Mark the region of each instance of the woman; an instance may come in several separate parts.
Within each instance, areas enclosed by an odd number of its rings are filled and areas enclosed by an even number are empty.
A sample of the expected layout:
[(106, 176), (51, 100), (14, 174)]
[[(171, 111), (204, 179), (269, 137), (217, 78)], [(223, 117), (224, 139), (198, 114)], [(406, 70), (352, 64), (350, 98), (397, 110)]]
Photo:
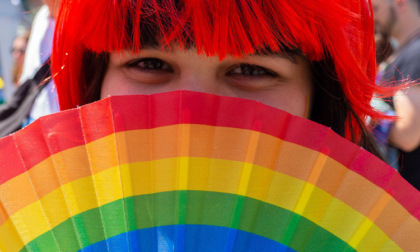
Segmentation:
[(156, 0), (118, 1), (105, 0), (97, 1), (63, 1), (58, 18), (53, 56), (53, 68), (61, 109), (70, 109), (112, 95), (137, 94), (149, 94), (180, 89), (184, 89), (257, 100), (299, 116), (305, 117), (330, 127), (339, 134), (371, 151), (376, 152), (370, 133), (363, 124), (367, 115), (374, 119), (382, 116), (369, 105), (373, 92), (381, 94), (388, 91), (375, 85), (375, 52), (373, 30), (373, 20), (370, 1), (324, 0), (303, 0), (297, 1), (281, 0), (259, 1), (255, 0), (243, 1), (236, 0), (224, 1), (207, 0), (199, 1)]
[[(170, 95), (162, 95), (158, 108), (164, 120), (172, 116), (183, 119), (171, 125), (143, 122), (155, 115), (145, 113), (124, 99), (124, 109), (109, 116), (109, 100), (42, 119), (0, 143), (15, 150), (15, 155), (3, 155), (3, 170), (13, 172), (9, 188), (19, 188), (35, 180), (40, 189), (24, 204), (14, 204), (15, 194), (3, 192), (4, 212), (21, 216), (10, 221), (9, 229), (24, 231), (25, 240), (16, 242), (17, 249), (51, 250), (54, 244), (60, 250), (104, 251), (154, 251), (203, 251), (193, 246), (199, 245), (210, 251), (281, 251), (263, 247), (271, 239), (296, 251), (312, 250), (316, 251), (370, 248), (365, 251), (395, 248), (389, 237), (400, 236), (402, 245), (416, 246), (418, 239), (411, 230), (418, 230), (417, 211), (420, 199), (394, 171), (353, 145), (337, 138), (308, 155), (309, 147), (289, 142), (293, 148), (287, 148), (287, 139), (272, 136), (257, 130), (266, 124), (250, 120), (249, 128), (240, 128), (245, 120), (232, 116), (228, 118), (241, 126), (237, 131), (218, 131), (237, 128), (223, 125), (192, 124), (188, 117), (196, 114), (191, 104), (179, 115), (177, 109), (171, 110)], [(373, 19), (369, 1), (361, 0), (74, 0), (62, 2), (57, 19), (52, 58), (54, 78), (62, 111), (114, 95), (151, 94), (176, 90), (188, 90), (251, 99), (328, 126), (341, 135), (371, 151), (375, 151), (369, 130), (364, 127), (365, 117), (383, 117), (369, 106), (373, 93), (383, 93), (385, 89), (375, 85), (375, 51), (373, 33)], [(248, 234), (241, 235), (245, 225), (268, 239), (253, 242)], [(134, 112), (141, 114), (135, 121), (145, 125), (146, 129), (129, 127)], [(29, 206), (43, 207), (51, 207), (53, 217), (45, 216), (43, 208), (33, 212)], [(9, 169), (12, 157), (20, 166), (19, 171)], [(376, 219), (387, 228), (386, 233), (373, 224)], [(238, 159), (223, 155), (231, 150), (239, 155)], [(340, 159), (331, 158), (322, 151), (340, 154)], [(404, 197), (408, 211), (395, 201)], [(37, 159), (33, 152), (43, 147), (42, 157)], [(313, 138), (291, 134), (312, 144)], [(268, 117), (270, 127), (274, 124), (270, 113), (260, 112)], [(356, 207), (340, 204), (349, 201), (359, 203)], [(206, 245), (213, 243), (224, 248), (219, 250)], [(309, 222), (329, 227), (324, 231)], [(101, 126), (87, 124), (103, 120)], [(260, 157), (267, 161), (268, 165), (257, 162)], [(44, 183), (50, 175), (55, 183)], [(29, 142), (24, 137), (26, 131), (33, 141)], [(196, 145), (192, 141), (206, 143), (204, 147)], [(337, 149), (338, 144), (345, 144), (345, 150)], [(10, 239), (0, 233), (1, 238), (8, 243)], [(139, 99), (143, 104), (150, 105), (146, 99)], [(284, 116), (300, 122), (301, 118)], [(374, 239), (364, 235), (379, 234)], [(330, 234), (336, 235), (337, 239), (329, 240)], [(25, 180), (14, 179), (15, 173)], [(34, 229), (29, 236), (28, 225)], [(63, 211), (56, 210), (61, 202)], [(46, 166), (36, 166), (45, 160)], [(195, 137), (197, 132), (206, 138)], [(212, 232), (220, 227), (223, 232)], [(273, 215), (277, 211), (285, 215)]]

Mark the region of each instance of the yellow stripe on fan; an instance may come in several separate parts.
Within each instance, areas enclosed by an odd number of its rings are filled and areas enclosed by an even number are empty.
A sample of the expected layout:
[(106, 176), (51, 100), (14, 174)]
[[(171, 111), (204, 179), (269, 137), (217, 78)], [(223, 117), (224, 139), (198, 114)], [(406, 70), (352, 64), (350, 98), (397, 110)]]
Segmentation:
[(245, 160), (238, 189), (237, 194), (242, 195), (246, 195), (247, 190), (249, 181), (250, 179), (252, 168), (252, 164), (255, 159), (256, 150), (258, 146), (259, 135), (262, 133), (256, 131), (252, 131), (251, 134), (249, 142), (247, 146), (247, 148), (244, 161)]
[[(342, 192), (339, 188), (356, 187), (368, 195), (377, 195), (378, 198), (387, 193), (358, 174), (348, 169), (334, 160), (316, 151), (258, 132), (248, 130), (202, 125), (188, 125), (190, 146), (194, 147), (183, 151), (190, 156), (206, 157), (207, 165), (217, 159), (224, 159), (240, 161), (251, 160), (254, 164), (269, 168), (301, 180), (306, 180), (314, 171), (307, 168), (308, 164), (313, 166), (320, 157), (325, 157), (326, 165), (315, 180), (309, 179), (310, 183), (316, 183), (316, 187), (320, 188), (349, 205), (367, 217), (374, 205), (370, 198), (360, 195), (356, 197), (349, 189)], [(22, 174), (0, 186), (0, 195), (2, 202), (10, 202), (17, 197), (21, 197), (19, 205), (5, 205), (8, 214), (12, 215), (23, 207), (27, 206), (56, 189), (56, 183), (44, 183), (36, 193), (31, 186), (24, 187), (21, 185), (31, 185), (37, 177), (41, 178), (40, 182), (45, 181), (44, 176), (50, 176), (53, 172), (52, 163), (56, 164), (55, 171), (60, 179), (60, 183), (65, 184), (90, 175), (95, 172), (110, 168), (110, 164), (116, 164), (116, 155), (105, 155), (98, 160), (94, 172), (90, 169), (87, 149), (101, 151), (100, 146), (116, 142), (120, 143), (117, 150), (119, 163), (130, 163), (175, 157), (179, 155), (179, 148), (173, 148), (179, 146), (179, 125), (172, 125), (166, 127), (117, 133), (90, 143), (88, 147), (84, 145), (55, 154), (26, 173)], [(404, 241), (405, 237), (411, 235), (412, 226), (418, 227), (419, 222), (412, 217), (395, 199), (391, 198), (390, 202), (375, 222), (388, 234), (392, 236), (396, 241), (400, 240)], [(167, 186), (159, 185), (150, 185), (150, 189), (161, 191), (167, 188), (183, 188), (188, 181), (189, 186), (195, 182), (186, 179), (191, 176), (185, 172), (178, 171), (183, 175), (176, 187), (173, 187), (173, 181), (166, 181)], [(240, 168), (243, 178), (240, 191), (238, 186), (229, 189), (231, 193), (246, 192), (245, 188), (249, 181), (251, 164), (246, 162), (241, 164)], [(215, 178), (220, 181), (220, 185), (213, 185), (215, 192), (229, 185), (229, 176), (214, 174)], [(409, 224), (403, 227), (405, 231), (394, 235), (394, 231), (402, 220), (406, 220)], [(159, 177), (160, 173), (150, 168), (148, 176), (153, 180), (152, 176)], [(266, 188), (261, 188), (259, 193), (255, 198), (264, 198)], [(252, 148), (248, 146), (257, 139), (255, 134), (258, 134), (258, 148)], [(134, 187), (138, 186), (136, 181), (126, 180), (123, 185), (130, 184)], [(75, 200), (68, 192), (66, 201), (74, 204)], [(124, 189), (124, 195), (133, 195), (129, 186)], [(159, 148), (144, 148), (151, 143), (158, 144)], [(204, 179), (214, 178), (203, 172), (199, 175)], [(182, 167), (187, 167), (189, 160), (184, 158)], [(280, 156), (273, 159), (273, 153), (277, 153), (280, 147)], [(293, 202), (287, 209), (294, 209), (297, 202)], [(1, 225), (7, 220), (7, 216), (3, 216), (0, 221)], [(131, 174), (132, 171), (121, 170), (122, 174)], [(312, 212), (314, 219), (320, 220), (322, 215), (316, 216)], [(267, 184), (272, 180), (267, 178), (262, 184)], [(92, 179), (89, 190), (93, 190), (94, 186)], [(168, 167), (178, 165), (181, 163), (170, 163)], [(341, 173), (344, 179), (337, 178)], [(69, 191), (74, 189), (65, 187)], [(4, 190), (9, 193), (3, 195)], [(104, 185), (104, 190), (109, 187)]]
[[(29, 226), (37, 227), (28, 231), (23, 238), (26, 243), (61, 223), (68, 217), (64, 214), (52, 216), (47, 221), (40, 206), (49, 207), (54, 205), (57, 199), (68, 198), (74, 198), (74, 205), (69, 205), (68, 212), (74, 215), (87, 210), (98, 207), (121, 198), (121, 192), (126, 192), (125, 188), (118, 188), (121, 183), (109, 184), (118, 173), (118, 166), (113, 168), (100, 172), (91, 177), (83, 178), (63, 186), (44, 197), (41, 201), (32, 204), (13, 215), (11, 219), (19, 231), (24, 231)], [(302, 215), (345, 241), (349, 240), (363, 221), (371, 222), (367, 218), (342, 202), (316, 187), (314, 187), (305, 209)], [(252, 176), (248, 184), (246, 196), (260, 200), (292, 211), (299, 199), (303, 188), (308, 185), (304, 181), (282, 174), (277, 173), (265, 168), (253, 165), (252, 170)], [(189, 179), (188, 190), (213, 191), (236, 194), (241, 180), (244, 163), (224, 160), (211, 160), (200, 158), (189, 158), (188, 162), (192, 165), (189, 170)], [(132, 194), (136, 195), (178, 190), (178, 183), (168, 183), (180, 170), (167, 168), (180, 161), (176, 158), (148, 162), (136, 163), (121, 166), (122, 181), (124, 186), (126, 180), (136, 180), (138, 185), (132, 189)], [(366, 238), (372, 240), (390, 240), (376, 225), (371, 223), (371, 231)], [(86, 194), (86, 191), (93, 185), (103, 188), (109, 186), (107, 196), (96, 201), (94, 192)], [(261, 181), (265, 181), (267, 176), (271, 176), (271, 185), (267, 185), (267, 193), (262, 194)], [(344, 225), (337, 226), (337, 212), (346, 217)], [(151, 182), (149, 176), (152, 169), (158, 174), (157, 181)], [(312, 207), (320, 202), (330, 202), (327, 207), (316, 209)], [(208, 178), (215, 178), (208, 182), (205, 176), (202, 176), (202, 172), (215, 175)], [(290, 190), (286, 192), (276, 189), (281, 185), (286, 185)], [(217, 176), (222, 176), (231, 181), (230, 185), (223, 180), (216, 179)], [(388, 249), (399, 249), (393, 241)], [(0, 228), (0, 238), (5, 231), (3, 224)], [(208, 167), (209, 161), (213, 163), (213, 169)], [(320, 219), (319, 211), (325, 211)], [(76, 199), (81, 200), (78, 204)], [(125, 174), (130, 174), (128, 178)], [(132, 195), (124, 195), (128, 197)]]
[(317, 182), (319, 177), (328, 157), (326, 155), (320, 154), (314, 165), (313, 169), (312, 169), (308, 179), (301, 196), (298, 202), (294, 211), (295, 212), (301, 215), (302, 215), (312, 193), (315, 187), (316, 182)]
[[(12, 199), (21, 198), (18, 205), (7, 206), (10, 215), (48, 193), (57, 188), (56, 183), (43, 183), (41, 192), (34, 194), (32, 186), (22, 188), (22, 185), (29, 185), (34, 183), (34, 174), (42, 179), (54, 172), (51, 167), (51, 159), (60, 160), (64, 165), (55, 168), (61, 184), (65, 184), (77, 179), (90, 175), (96, 171), (113, 167), (98, 166), (94, 172), (89, 167), (89, 162), (86, 152), (86, 146), (83, 145), (55, 154), (43, 162), (33, 168), (27, 173), (19, 175), (0, 186), (0, 196), (6, 203), (8, 198)], [(118, 160), (121, 164), (153, 160), (158, 159), (177, 157), (179, 153), (176, 148), (170, 148), (177, 139), (175, 126), (169, 126), (150, 130), (141, 130), (126, 132), (121, 132), (116, 135), (117, 142), (121, 143), (118, 150)], [(259, 140), (258, 153), (255, 157), (254, 164), (273, 169), (305, 181), (309, 175), (310, 170), (304, 167), (313, 164), (319, 156), (319, 152), (260, 133)], [(237, 129), (199, 125), (191, 125), (191, 131), (200, 132), (200, 137), (190, 137), (191, 145), (190, 156), (243, 161), (246, 150), (246, 145), (250, 142), (237, 139), (249, 139), (253, 131)], [(317, 186), (334, 195), (337, 188), (330, 186), (341, 182), (328, 178), (328, 174), (344, 174), (360, 188), (362, 186), (363, 191), (379, 195), (384, 191), (358, 174), (349, 170), (339, 163), (328, 157), (322, 176), (326, 178), (318, 180)], [(361, 199), (350, 195), (338, 195), (336, 196), (362, 213), (367, 214), (370, 210), (369, 204), (360, 203)], [(100, 146), (114, 141), (114, 134), (89, 144)], [(148, 144), (152, 140), (164, 143), (159, 149), (154, 148), (152, 155), (150, 148), (144, 148), (142, 144)], [(281, 150), (282, 156), (274, 159), (270, 156), (278, 149), (279, 143), (282, 147)], [(239, 145), (235, 148), (226, 144), (227, 140), (232, 141), (237, 140)], [(115, 159), (104, 156), (102, 160), (104, 164), (107, 160), (111, 164), (116, 163)], [(401, 206), (396, 209), (389, 210), (393, 213), (402, 211), (408, 214)], [(202, 138), (208, 136), (210, 144), (206, 143)], [(8, 191), (8, 195), (1, 196), (1, 191)], [(138, 139), (143, 139), (142, 143), (138, 143)], [(0, 219), (0, 224), (6, 220)], [(298, 157), (296, 153), (301, 153)], [(389, 220), (385, 225), (389, 225)]]
[[(189, 157), (190, 155), (190, 131), (191, 125), (189, 124), (181, 124), (179, 125), (180, 129), (180, 140), (179, 138), (180, 146), (180, 152), (179, 156), (182, 157)], [(189, 165), (188, 158), (181, 158), (180, 161), (180, 171), (178, 176), (179, 180), (179, 190), (185, 190), (187, 189), (188, 177), (188, 167)]]

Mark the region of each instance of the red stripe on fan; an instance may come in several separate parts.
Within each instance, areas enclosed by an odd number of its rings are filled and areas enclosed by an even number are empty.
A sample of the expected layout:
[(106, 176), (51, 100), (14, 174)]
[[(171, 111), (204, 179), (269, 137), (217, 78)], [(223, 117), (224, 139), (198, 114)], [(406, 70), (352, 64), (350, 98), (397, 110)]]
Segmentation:
[(26, 171), (25, 167), (24, 167), (18, 151), (14, 141), (13, 140), (13, 136), (9, 134), (9, 136), (2, 138), (0, 142), (0, 150), (6, 150), (7, 150), (7, 155), (4, 155), (6, 153), (3, 151), (2, 155), (0, 155), (0, 184), (4, 183), (8, 180)]
[(348, 168), (360, 174), (387, 192), (399, 202), (411, 213), (420, 221), (420, 192), (404, 179), (392, 168), (367, 151), (360, 151), (353, 163)]
[(25, 164), (29, 169), (47, 158), (53, 154), (67, 149), (85, 144), (82, 128), (80, 122), (80, 117), (77, 110), (70, 110), (48, 116), (36, 121), (22, 130), (15, 133), (15, 141), (18, 146)]

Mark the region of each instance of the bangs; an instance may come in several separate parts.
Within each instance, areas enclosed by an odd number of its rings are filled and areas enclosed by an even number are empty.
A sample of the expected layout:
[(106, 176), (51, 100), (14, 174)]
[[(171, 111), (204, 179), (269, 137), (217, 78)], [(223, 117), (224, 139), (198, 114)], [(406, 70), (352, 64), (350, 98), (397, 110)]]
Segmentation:
[[(199, 55), (217, 56), (221, 59), (228, 55), (238, 57), (254, 54), (285, 54), (289, 56), (297, 53), (312, 61), (326, 61), (331, 62), (334, 77), (356, 115), (363, 120), (367, 116), (374, 118), (384, 117), (370, 107), (370, 101), (374, 92), (385, 94), (390, 92), (375, 84), (375, 50), (373, 33), (374, 25), (370, 0), (95, 0), (62, 0), (57, 20), (53, 47), (52, 66), (61, 109), (68, 109), (83, 104), (82, 99), (89, 85), (83, 69), (83, 56), (88, 52), (101, 55), (128, 49), (136, 53), (147, 46), (166, 50), (195, 49)], [(352, 115), (346, 118), (346, 127), (351, 130), (360, 128)]]
[(67, 22), (74, 24), (74, 35), (70, 37), (79, 41), (86, 48), (98, 53), (118, 51), (125, 49), (137, 50), (146, 47), (155, 47), (171, 49), (178, 47), (185, 49), (196, 47), (198, 54), (203, 53), (210, 56), (218, 55), (222, 58), (226, 55), (238, 56), (256, 53), (281, 52), (289, 51), (297, 48), (312, 60), (319, 60), (325, 58), (325, 51), (330, 44), (323, 38), (331, 38), (330, 31), (347, 26), (355, 14), (343, 8), (339, 2), (329, 1), (291, 1), (243, 0), (171, 0), (167, 1), (149, 0), (127, 0), (111, 1), (107, 0), (89, 1), (78, 0), (65, 3), (72, 5), (67, 16)]

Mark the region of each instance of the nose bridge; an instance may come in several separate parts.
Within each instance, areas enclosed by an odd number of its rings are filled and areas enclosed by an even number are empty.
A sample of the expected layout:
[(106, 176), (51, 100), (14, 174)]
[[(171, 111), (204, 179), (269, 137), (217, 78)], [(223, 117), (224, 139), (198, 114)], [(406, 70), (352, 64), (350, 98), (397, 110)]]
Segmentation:
[(209, 68), (201, 67), (196, 65), (187, 70), (182, 72), (178, 81), (178, 87), (183, 90), (203, 92), (214, 94), (218, 93), (219, 86), (217, 82), (217, 73)]

